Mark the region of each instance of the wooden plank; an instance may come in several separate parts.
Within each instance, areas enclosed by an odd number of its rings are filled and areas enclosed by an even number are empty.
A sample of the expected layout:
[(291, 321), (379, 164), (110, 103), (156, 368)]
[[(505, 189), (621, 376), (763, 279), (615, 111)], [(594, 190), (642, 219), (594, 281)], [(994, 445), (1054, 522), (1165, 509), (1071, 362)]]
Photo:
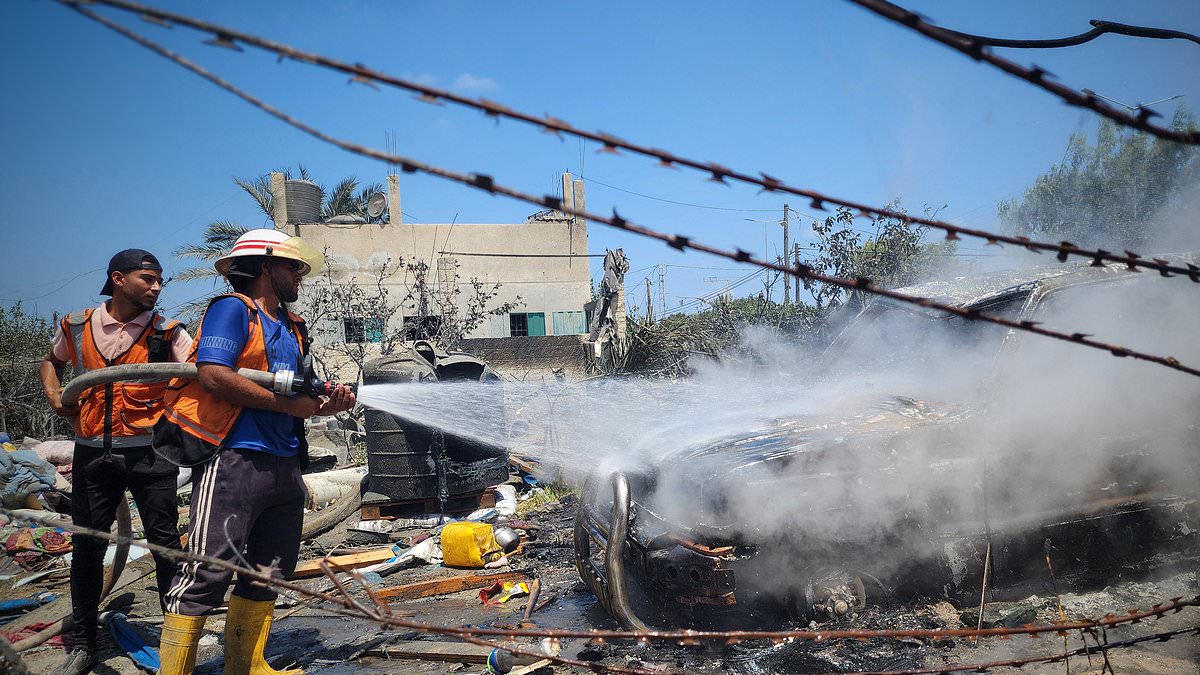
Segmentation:
[(552, 665), (554, 663), (549, 659), (543, 659), (527, 666), (522, 666), (510, 671), (509, 675), (527, 675), (535, 672), (541, 669)]
[(510, 453), (509, 458), (509, 464), (514, 467), (528, 474), (533, 475), (540, 471), (540, 465), (535, 461)]
[(387, 600), (408, 600), (488, 587), (497, 582), (521, 581), (529, 577), (520, 571), (488, 574), (470, 574), (430, 580), (377, 590), (375, 596)]
[(381, 658), (463, 663), (486, 664), (492, 648), (468, 643), (440, 641), (411, 640), (392, 643), (384, 647), (366, 650), (362, 655)]
[[(349, 569), (376, 564), (388, 560), (396, 555), (391, 546), (366, 552), (329, 557), (329, 560)], [(289, 578), (294, 579), (308, 578), (322, 575), (321, 564), (321, 558), (299, 562), (294, 572)]]

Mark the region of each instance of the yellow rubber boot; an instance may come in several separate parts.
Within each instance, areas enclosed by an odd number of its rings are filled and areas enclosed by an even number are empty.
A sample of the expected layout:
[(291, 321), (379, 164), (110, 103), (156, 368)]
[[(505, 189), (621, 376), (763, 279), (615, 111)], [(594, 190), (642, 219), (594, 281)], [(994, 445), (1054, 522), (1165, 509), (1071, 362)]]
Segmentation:
[(229, 599), (225, 635), (225, 656), (224, 675), (304, 675), (304, 671), (299, 669), (280, 671), (271, 668), (266, 662), (263, 655), (273, 619), (274, 601), (252, 601), (232, 594)]
[(164, 621), (160, 641), (160, 664), (159, 675), (191, 675), (195, 665), (198, 644), (206, 618), (205, 616), (188, 616), (171, 613), (164, 613)]

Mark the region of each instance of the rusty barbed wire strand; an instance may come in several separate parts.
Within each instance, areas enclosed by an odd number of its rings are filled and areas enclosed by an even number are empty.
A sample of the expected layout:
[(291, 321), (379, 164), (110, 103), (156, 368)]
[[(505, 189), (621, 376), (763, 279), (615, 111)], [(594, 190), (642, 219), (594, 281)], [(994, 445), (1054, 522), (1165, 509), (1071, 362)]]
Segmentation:
[[(740, 248), (730, 251), (696, 241), (689, 236), (666, 234), (623, 218), (614, 210), (612, 217), (566, 206), (560, 198), (548, 195), (539, 197), (496, 183), (492, 176), (478, 173), (465, 174), (350, 142), (330, 135), (297, 119), (246, 92), (204, 68), (127, 28), (111, 21), (80, 5), (80, 0), (56, 0), (64, 5), (132, 40), (187, 69), (278, 119), (312, 136), (349, 152), (399, 166), (406, 173), (419, 172), (486, 191), (604, 224), (631, 233), (658, 240), (679, 251), (694, 250), (791, 275), (803, 279), (886, 297), (895, 301), (944, 312), (973, 321), (982, 321), (1107, 352), (1113, 356), (1148, 361), (1200, 378), (1200, 369), (1185, 365), (1173, 356), (1159, 356), (1096, 340), (1081, 331), (1069, 334), (1040, 327), (1040, 322), (1029, 320), (1018, 321), (984, 313), (976, 309), (958, 307), (880, 287), (867, 278), (846, 279), (819, 272), (807, 265), (789, 265), (755, 258), (750, 252)], [(1190, 264), (1195, 274), (1200, 275), (1200, 268)], [(1092, 265), (1100, 265), (1098, 258)]]
[(1011, 39), (982, 36), (945, 28), (943, 30), (965, 40), (973, 41), (981, 45), (1008, 48), (1043, 49), (1058, 48), (1081, 45), (1108, 33), (1137, 37), (1155, 39), (1181, 39), (1188, 40), (1200, 45), (1200, 36), (1177, 30), (1155, 28), (1094, 19), (1088, 22), (1094, 28), (1081, 34), (1062, 38), (1044, 39)]
[(150, 7), (126, 0), (57, 0), (66, 5), (99, 4), (137, 14), (144, 19), (160, 25), (176, 24), (215, 35), (206, 44), (235, 48), (239, 41), (275, 54), (281, 59), (286, 58), (351, 75), (351, 82), (383, 84), (415, 93), (420, 101), (436, 104), (445, 101), (480, 111), (496, 119), (505, 118), (533, 125), (545, 132), (572, 136), (601, 144), (601, 151), (617, 154), (622, 150), (655, 159), (660, 166), (671, 168), (681, 166), (708, 174), (710, 181), (725, 184), (727, 180), (753, 185), (764, 191), (790, 194), (806, 198), (814, 209), (827, 210), (825, 203), (846, 207), (861, 215), (892, 218), (915, 223), (946, 232), (946, 240), (956, 240), (963, 236), (982, 239), (989, 245), (1008, 244), (1021, 247), (1036, 253), (1053, 252), (1062, 263), (1072, 256), (1093, 260), (1095, 264), (1111, 263), (1123, 265), (1132, 270), (1140, 268), (1158, 271), (1164, 277), (1178, 275), (1200, 284), (1200, 268), (1194, 265), (1176, 266), (1163, 259), (1144, 257), (1134, 252), (1115, 253), (1099, 248), (1090, 251), (1066, 241), (1057, 244), (961, 226), (937, 219), (911, 215), (884, 207), (877, 207), (790, 185), (763, 172), (754, 173), (733, 169), (714, 162), (690, 159), (665, 150), (631, 142), (608, 133), (583, 130), (548, 114), (542, 117), (519, 111), (502, 104), (482, 98), (475, 99), (435, 87), (411, 81), (369, 68), (360, 63), (352, 64), (183, 15)]
[[(963, 34), (928, 23), (917, 13), (885, 0), (849, 0), (854, 3), (883, 17), (907, 27), (956, 50), (978, 61), (983, 61), (1009, 74), (1024, 80), (1057, 96), (1068, 104), (1088, 109), (1122, 125), (1142, 131), (1164, 139), (1186, 144), (1200, 145), (1200, 131), (1193, 130), (1181, 131), (1153, 124), (1148, 120), (1160, 114), (1144, 106), (1138, 106), (1136, 116), (1122, 111), (1104, 102), (1093, 94), (1088, 94), (1050, 80), (1052, 74), (1036, 65), (1027, 68), (1015, 62), (993, 54), (984, 42)], [(1176, 37), (1195, 38), (1184, 34)]]
[(957, 672), (984, 672), (991, 669), (1005, 667), (1019, 668), (1026, 665), (1064, 662), (1068, 656), (1088, 656), (1098, 653), (1105, 653), (1110, 650), (1130, 647), (1147, 642), (1167, 642), (1176, 637), (1188, 634), (1200, 636), (1200, 625), (1118, 641), (1077, 648), (1066, 654), (1056, 654), (980, 663), (948, 665), (918, 669), (879, 671), (863, 671), (852, 675), (928, 675)]
[[(723, 640), (735, 643), (753, 640), (808, 640), (820, 642), (843, 639), (986, 637), (1034, 636), (1139, 623), (1147, 619), (1157, 619), (1200, 605), (1200, 595), (1189, 598), (1179, 596), (1154, 604), (1148, 609), (1129, 609), (1120, 614), (1109, 613), (1098, 619), (1087, 619), (1056, 623), (977, 629), (878, 629), (782, 630), (778, 631), (746, 630), (715, 631), (686, 629), (633, 631), (592, 629), (498, 628), (434, 625), (397, 616), (382, 615), (365, 617), (390, 626), (454, 636), (484, 636), (508, 638), (543, 638), (646, 641), (651, 640), (671, 641), (686, 646), (697, 644), (702, 640)], [(309, 588), (281, 578), (278, 568), (251, 569), (225, 560), (184, 550), (171, 549), (142, 540), (126, 537), (27, 513), (18, 514), (0, 507), (0, 515), (18, 522), (31, 522), (60, 528), (69, 533), (114, 542), (125, 541), (178, 561), (200, 563), (244, 575), (255, 582), (335, 604), (352, 612), (351, 616), (364, 618), (362, 610), (345, 597)]]

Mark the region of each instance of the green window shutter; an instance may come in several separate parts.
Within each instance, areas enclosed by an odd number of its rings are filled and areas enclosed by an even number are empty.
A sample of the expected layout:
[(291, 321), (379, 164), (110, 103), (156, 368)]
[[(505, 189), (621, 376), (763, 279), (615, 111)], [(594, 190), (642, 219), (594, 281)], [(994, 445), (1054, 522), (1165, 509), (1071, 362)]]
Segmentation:
[(545, 313), (537, 312), (539, 313), (527, 313), (527, 335), (532, 336), (546, 336)]
[(553, 312), (553, 326), (555, 335), (566, 335), (586, 333), (587, 329), (584, 312), (580, 311), (569, 311), (565, 312)]

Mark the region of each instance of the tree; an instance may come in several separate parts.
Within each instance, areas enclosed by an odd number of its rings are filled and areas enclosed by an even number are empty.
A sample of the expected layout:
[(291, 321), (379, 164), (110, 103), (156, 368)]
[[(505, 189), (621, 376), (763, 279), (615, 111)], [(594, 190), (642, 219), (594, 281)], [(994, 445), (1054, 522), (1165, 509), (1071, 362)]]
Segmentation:
[(20, 303), (7, 307), (0, 306), (0, 430), (15, 438), (26, 436), (42, 438), (70, 431), (66, 421), (55, 414), (44, 397), (38, 373), (39, 364), (50, 351), (56, 324), (41, 317), (25, 312)]
[[(1156, 214), (1179, 203), (1184, 190), (1195, 185), (1200, 176), (1200, 150), (1192, 146), (1161, 139), (1102, 120), (1099, 126), (1095, 145), (1090, 145), (1086, 133), (1071, 134), (1062, 161), (1037, 178), (1021, 197), (1002, 203), (997, 210), (1006, 228), (1016, 234), (1036, 239), (1065, 240), (1082, 247), (1139, 248), (1149, 239), (1149, 225)], [(1172, 127), (1179, 130), (1194, 130), (1195, 124), (1185, 108), (1181, 107), (1174, 115)]]
[[(211, 280), (219, 287), (227, 287), (211, 263), (230, 252), (237, 238), (252, 228), (230, 220), (215, 220), (207, 226), (199, 243), (182, 245), (173, 252), (176, 256), (200, 260), (206, 264), (185, 269), (172, 277), (174, 281)], [(384, 191), (384, 186), (378, 182), (360, 187), (357, 178), (352, 176), (343, 179), (336, 184), (333, 190), (324, 195), (321, 214), (321, 222), (340, 215), (366, 217), (367, 202), (373, 194)], [(234, 177), (233, 181), (254, 200), (263, 214), (268, 227), (273, 227), (274, 199), (270, 185), (271, 171), (252, 179)], [(189, 320), (197, 319), (206, 305), (206, 298), (184, 303), (177, 314)], [(310, 173), (303, 165), (298, 165), (296, 176), (304, 180), (311, 180)], [(284, 174), (290, 180), (294, 174), (286, 167), (276, 171)]]
[(708, 304), (707, 308), (694, 314), (672, 314), (655, 323), (631, 317), (629, 323), (629, 350), (615, 370), (664, 377), (681, 377), (691, 373), (691, 358), (695, 356), (729, 362), (754, 362), (759, 356), (748, 338), (750, 332), (784, 338), (794, 343), (806, 343), (818, 318), (815, 307), (802, 303), (781, 304), (768, 299), (763, 293), (746, 298), (730, 299), (719, 298)]
[[(630, 317), (630, 350), (619, 370), (674, 377), (690, 373), (689, 358), (698, 355), (716, 360), (752, 363), (761, 361), (758, 337), (774, 337), (801, 346), (818, 347), (824, 339), (824, 318), (844, 301), (845, 291), (839, 286), (804, 280), (804, 288), (810, 292), (814, 303), (779, 304), (769, 299), (770, 280), (765, 293), (752, 297), (711, 302), (705, 310), (692, 315), (674, 314), (654, 323)], [(842, 207), (833, 215), (812, 225), (817, 236), (815, 257), (806, 263), (810, 268), (829, 275), (850, 279), (865, 278), (882, 287), (898, 287), (913, 284), (935, 273), (946, 271), (959, 264), (955, 257), (955, 241), (924, 242), (925, 228), (904, 217), (880, 217), (858, 227), (851, 210)], [(904, 213), (897, 199), (887, 206), (890, 211)], [(856, 292), (855, 300), (868, 301), (871, 296)], [(925, 209), (930, 218), (936, 216), (936, 210)]]
[[(353, 366), (352, 378), (357, 379), (369, 357), (394, 354), (401, 344), (414, 340), (428, 340), (445, 349), (452, 349), (490, 317), (504, 315), (524, 304), (520, 298), (489, 308), (501, 288), (500, 283), (488, 284), (472, 277), (465, 297), (457, 267), (435, 287), (429, 283), (429, 265), (423, 260), (386, 260), (372, 280), (364, 285), (357, 277), (339, 279), (335, 271), (336, 267), (326, 249), (326, 264), (321, 274), (303, 284), (300, 302), (304, 305), (307, 321), (322, 333), (317, 355), (327, 372), (342, 371), (347, 366)], [(331, 325), (340, 326), (340, 330), (328, 330)]]
[[(954, 264), (955, 241), (922, 242), (926, 227), (904, 218), (877, 217), (864, 230), (856, 229), (853, 212), (841, 206), (834, 215), (812, 224), (817, 237), (817, 255), (809, 264), (812, 268), (833, 276), (849, 279), (867, 278), (875, 285), (892, 288), (913, 284), (934, 272)], [(818, 312), (823, 312), (842, 303), (845, 290), (838, 286), (805, 280), (804, 286), (812, 295)], [(899, 200), (895, 200), (886, 208), (903, 213)], [(930, 217), (936, 216), (936, 210), (925, 209)], [(866, 294), (855, 291), (860, 297)]]

